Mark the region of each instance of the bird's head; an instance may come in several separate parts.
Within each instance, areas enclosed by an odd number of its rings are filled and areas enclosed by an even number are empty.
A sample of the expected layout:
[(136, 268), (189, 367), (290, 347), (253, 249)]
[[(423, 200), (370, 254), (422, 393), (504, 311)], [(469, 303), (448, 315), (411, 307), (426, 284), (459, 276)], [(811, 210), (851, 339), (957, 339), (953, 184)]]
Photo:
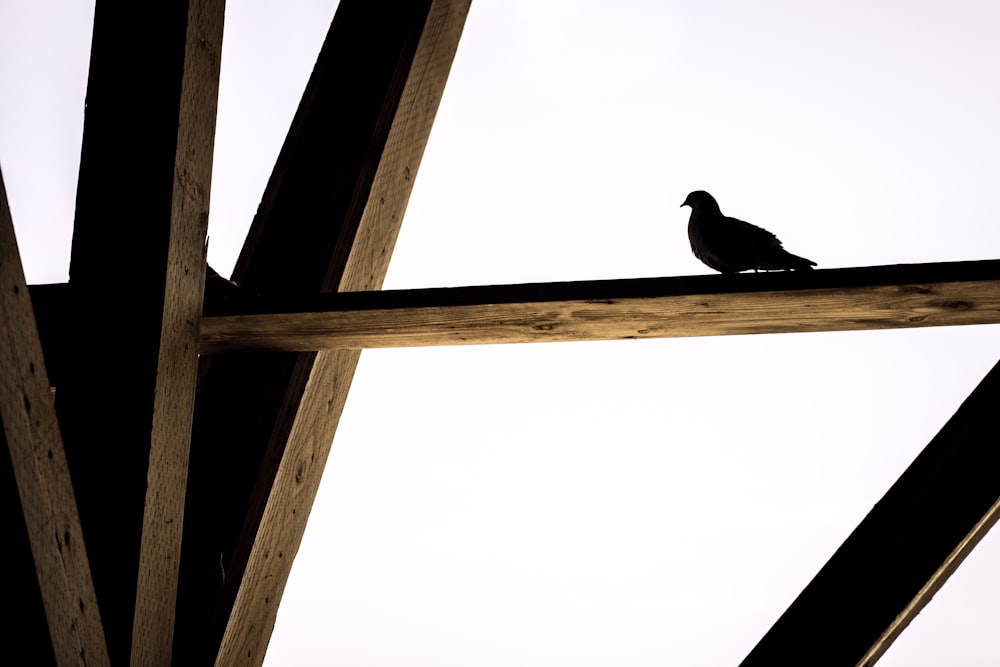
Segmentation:
[(705, 191), (699, 190), (688, 194), (681, 206), (689, 206), (694, 210), (704, 210), (720, 212), (718, 204), (712, 195)]

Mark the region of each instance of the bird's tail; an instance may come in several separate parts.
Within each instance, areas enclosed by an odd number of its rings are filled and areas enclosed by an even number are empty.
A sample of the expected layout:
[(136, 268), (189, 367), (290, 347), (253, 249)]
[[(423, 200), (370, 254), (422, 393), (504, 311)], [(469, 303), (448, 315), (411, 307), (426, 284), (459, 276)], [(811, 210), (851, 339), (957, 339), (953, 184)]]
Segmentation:
[(788, 259), (791, 266), (787, 267), (793, 270), (812, 270), (813, 267), (816, 266), (816, 262), (790, 253), (786, 253)]
[(816, 262), (790, 253), (779, 247), (776, 253), (769, 253), (771, 256), (765, 261), (761, 263), (760, 269), (767, 270), (811, 270), (816, 264)]

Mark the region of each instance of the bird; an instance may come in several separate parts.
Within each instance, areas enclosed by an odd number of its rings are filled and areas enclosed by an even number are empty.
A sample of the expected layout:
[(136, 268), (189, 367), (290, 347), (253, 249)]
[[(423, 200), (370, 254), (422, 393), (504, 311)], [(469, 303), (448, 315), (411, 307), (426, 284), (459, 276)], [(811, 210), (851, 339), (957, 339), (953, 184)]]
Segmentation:
[(698, 190), (688, 194), (681, 207), (690, 206), (691, 212), (688, 227), (688, 236), (694, 255), (709, 267), (724, 274), (732, 274), (744, 271), (808, 270), (817, 264), (813, 261), (790, 253), (783, 248), (780, 240), (769, 231), (744, 221), (723, 215), (715, 198), (709, 192)]

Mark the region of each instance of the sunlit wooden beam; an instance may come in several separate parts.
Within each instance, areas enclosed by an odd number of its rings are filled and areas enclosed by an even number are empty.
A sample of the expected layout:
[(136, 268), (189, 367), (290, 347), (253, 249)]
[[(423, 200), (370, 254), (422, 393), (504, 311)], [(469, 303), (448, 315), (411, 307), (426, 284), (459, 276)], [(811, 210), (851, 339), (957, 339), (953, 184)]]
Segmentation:
[(292, 351), (448, 345), (632, 339), (693, 336), (859, 330), (1000, 323), (1000, 260), (889, 266), (793, 273), (753, 274), (554, 283), (317, 295), (308, 297), (235, 298), (217, 305), (217, 314), (206, 317), (202, 325), (201, 351), (208, 353), (247, 351)]
[[(0, 174), (0, 417), (21, 504), (48, 626), (54, 658), (59, 665), (108, 665), (109, 658), (67, 460), (48, 380), (39, 336), (17, 246), (5, 188)], [(45, 660), (41, 655), (26, 658), (29, 662)], [(8, 609), (15, 617), (24, 612), (20, 609)], [(17, 578), (21, 573), (10, 572), (8, 578)]]

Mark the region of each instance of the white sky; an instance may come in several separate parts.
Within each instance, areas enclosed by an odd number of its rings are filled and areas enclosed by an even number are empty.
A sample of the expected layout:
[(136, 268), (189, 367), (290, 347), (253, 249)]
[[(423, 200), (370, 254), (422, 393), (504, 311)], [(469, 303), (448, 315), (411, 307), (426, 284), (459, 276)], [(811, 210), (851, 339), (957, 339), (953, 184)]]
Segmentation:
[[(373, 351), (363, 353), (312, 518), (284, 597), (266, 663), (275, 665), (732, 665), (740, 661), (997, 360), (997, 326), (902, 331)], [(727, 213), (766, 227), (821, 268), (1000, 257), (1000, 126), (999, 5), (992, 2), (900, 2), (475, 0), (387, 278), (386, 289), (709, 273), (689, 252), (681, 203), (690, 189), (709, 189)], [(93, 3), (0, 0), (0, 158), (29, 283), (57, 282), (67, 275)], [(233, 1), (227, 15), (210, 234), (210, 262), (225, 274), (232, 266), (334, 11), (334, 1)], [(989, 535), (879, 665), (997, 665), (998, 538)]]

